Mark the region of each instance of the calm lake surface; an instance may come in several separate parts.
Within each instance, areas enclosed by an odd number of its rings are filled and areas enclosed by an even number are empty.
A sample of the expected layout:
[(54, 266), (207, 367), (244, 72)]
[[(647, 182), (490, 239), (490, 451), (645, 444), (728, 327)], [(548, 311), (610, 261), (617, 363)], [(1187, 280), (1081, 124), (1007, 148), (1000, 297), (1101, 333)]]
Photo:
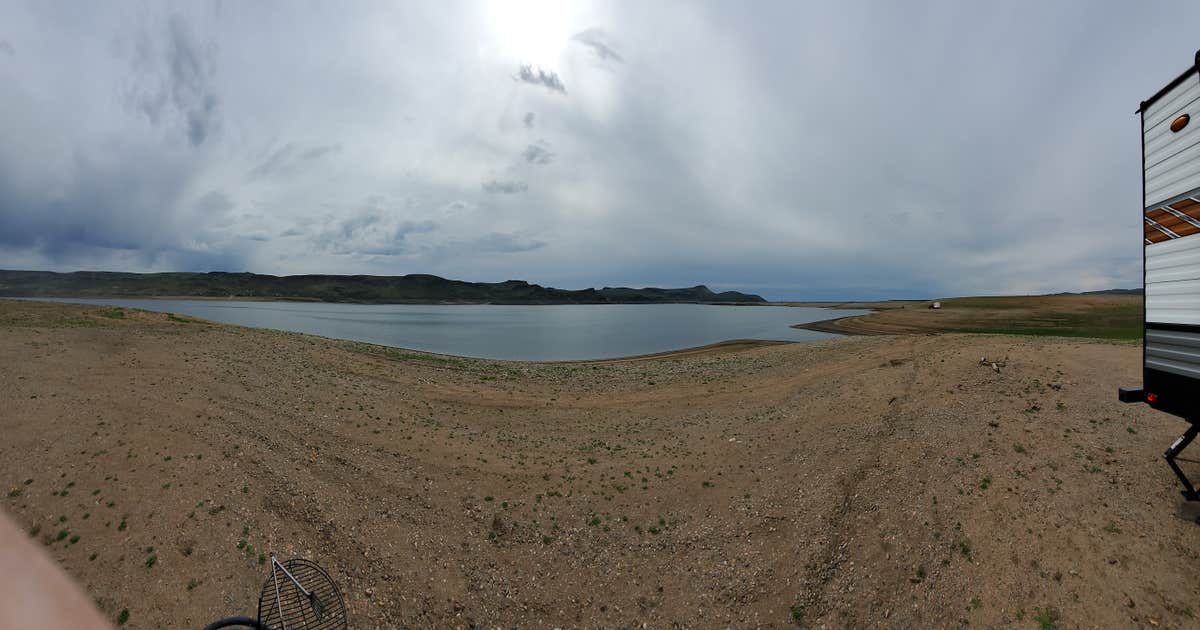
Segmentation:
[(372, 305), (319, 303), (132, 299), (71, 299), (57, 301), (120, 306), (173, 313), (238, 325), (297, 332), (461, 356), (511, 360), (572, 360), (622, 357), (682, 349), (737, 339), (809, 341), (831, 338), (829, 334), (790, 328), (792, 324), (863, 314), (870, 311), (768, 306), (722, 306), (679, 304), (625, 305)]

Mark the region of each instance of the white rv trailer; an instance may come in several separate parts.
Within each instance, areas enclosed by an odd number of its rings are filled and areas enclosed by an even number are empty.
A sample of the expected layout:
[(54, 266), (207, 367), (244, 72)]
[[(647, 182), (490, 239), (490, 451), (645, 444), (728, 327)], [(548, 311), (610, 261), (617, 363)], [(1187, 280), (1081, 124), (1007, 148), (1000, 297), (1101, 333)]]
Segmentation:
[(1186, 433), (1169, 448), (1164, 456), (1185, 487), (1184, 496), (1189, 500), (1200, 500), (1200, 496), (1174, 459), (1200, 432), (1200, 52), (1196, 54), (1191, 66), (1138, 107), (1142, 125), (1144, 288), (1143, 388), (1122, 388), (1119, 398), (1125, 402), (1145, 402), (1153, 408), (1183, 417), (1192, 423)]

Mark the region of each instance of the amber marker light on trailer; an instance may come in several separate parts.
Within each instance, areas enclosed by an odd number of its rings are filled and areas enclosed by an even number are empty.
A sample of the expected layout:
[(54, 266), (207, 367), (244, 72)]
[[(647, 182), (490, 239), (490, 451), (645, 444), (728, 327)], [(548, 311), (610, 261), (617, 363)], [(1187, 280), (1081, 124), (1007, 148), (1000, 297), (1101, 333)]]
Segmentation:
[(1185, 113), (1174, 119), (1170, 126), (1171, 131), (1177, 133), (1187, 126), (1190, 121), (1190, 116)]

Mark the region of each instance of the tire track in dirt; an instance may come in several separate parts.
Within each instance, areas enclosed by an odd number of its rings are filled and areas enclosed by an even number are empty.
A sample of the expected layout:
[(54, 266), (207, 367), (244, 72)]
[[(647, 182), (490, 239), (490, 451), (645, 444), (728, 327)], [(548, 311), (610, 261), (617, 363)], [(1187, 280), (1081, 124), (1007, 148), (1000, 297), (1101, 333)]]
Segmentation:
[(804, 580), (804, 593), (797, 604), (803, 619), (823, 619), (834, 610), (828, 590), (842, 565), (848, 558), (846, 550), (858, 532), (848, 526), (856, 512), (855, 499), (863, 495), (858, 491), (864, 483), (873, 481), (868, 473), (878, 465), (883, 448), (895, 434), (897, 422), (907, 414), (904, 405), (910, 401), (920, 368), (917, 358), (903, 363), (906, 373), (901, 379), (900, 392), (890, 401), (888, 410), (874, 423), (881, 429), (870, 436), (869, 447), (860, 464), (852, 468), (837, 481), (840, 498), (824, 530), (830, 533), (815, 561), (806, 567), (807, 574)]

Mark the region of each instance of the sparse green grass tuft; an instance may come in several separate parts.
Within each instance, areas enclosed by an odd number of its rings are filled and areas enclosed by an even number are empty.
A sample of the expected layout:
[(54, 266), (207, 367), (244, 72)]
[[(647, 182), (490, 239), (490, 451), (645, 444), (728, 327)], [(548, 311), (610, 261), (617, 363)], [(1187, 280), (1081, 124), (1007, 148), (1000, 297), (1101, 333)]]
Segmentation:
[(1058, 630), (1057, 622), (1059, 621), (1059, 614), (1055, 609), (1051, 608), (1042, 609), (1038, 608), (1036, 612), (1034, 619), (1039, 625), (1040, 630)]
[(123, 609), (119, 614), (116, 620), (116, 623), (119, 627), (124, 625), (129, 621), (130, 614), (128, 609)]

